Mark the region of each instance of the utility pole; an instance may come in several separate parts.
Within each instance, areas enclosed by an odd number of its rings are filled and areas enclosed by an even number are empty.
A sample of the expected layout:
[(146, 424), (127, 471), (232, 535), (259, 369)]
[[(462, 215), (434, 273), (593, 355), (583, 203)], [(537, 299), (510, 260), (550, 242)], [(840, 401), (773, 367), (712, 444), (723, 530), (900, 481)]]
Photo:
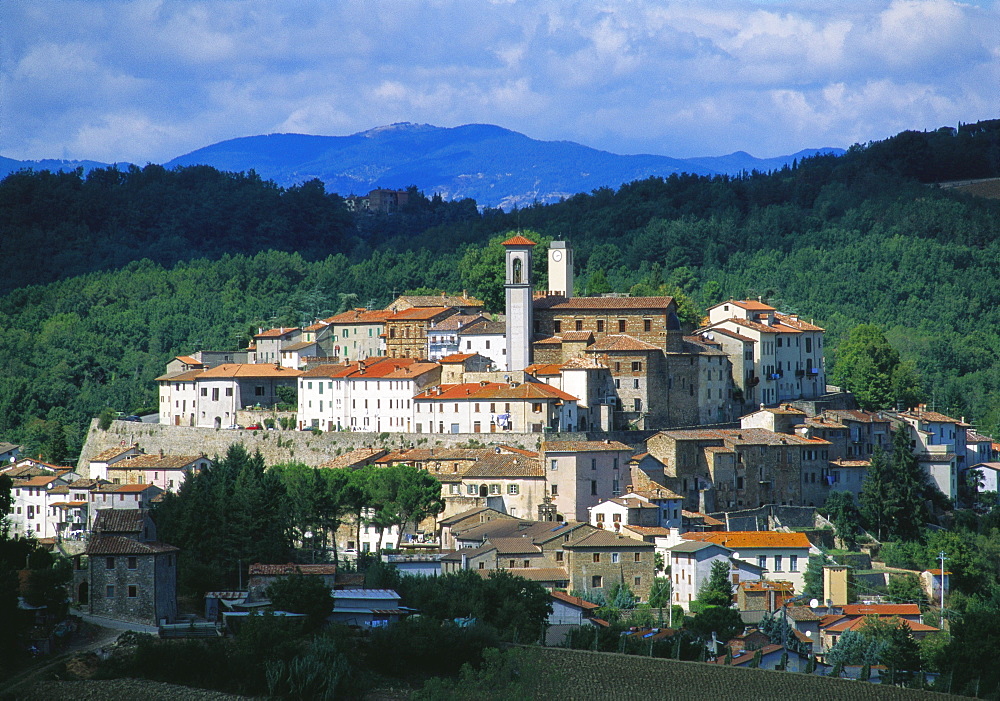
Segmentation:
[(940, 626), (941, 630), (944, 630), (944, 607), (945, 561), (947, 559), (944, 551), (939, 552), (940, 566), (940, 580), (939, 584), (940, 594)]

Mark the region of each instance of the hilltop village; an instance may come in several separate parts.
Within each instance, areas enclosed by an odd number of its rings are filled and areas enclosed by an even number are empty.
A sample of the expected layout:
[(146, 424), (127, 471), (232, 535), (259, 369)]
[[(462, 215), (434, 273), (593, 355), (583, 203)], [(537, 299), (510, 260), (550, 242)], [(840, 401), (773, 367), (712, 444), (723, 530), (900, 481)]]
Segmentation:
[[(537, 292), (532, 276), (536, 244), (519, 234), (505, 241), (505, 315), (487, 314), (481, 301), (464, 295), (402, 295), (384, 309), (351, 309), (301, 328), (261, 329), (247, 349), (199, 350), (174, 358), (158, 380), (160, 437), (169, 445), (171, 431), (225, 433), (236, 444), (252, 434), (362, 436), (316, 463), (321, 470), (348, 472), (402, 465), (427, 473), (441, 489), (436, 508), (396, 523), (379, 522), (371, 503), (331, 529), (323, 563), (248, 562), (246, 586), (206, 593), (206, 626), (222, 619), (220, 601), (234, 615), (267, 604), (267, 586), (281, 576), (296, 572), (327, 582), (334, 598), (332, 620), (376, 628), (408, 615), (396, 593), (341, 576), (338, 567), (367, 553), (415, 574), (507, 571), (549, 591), (552, 626), (608, 625), (593, 615), (605, 594), (627, 588), (638, 602), (689, 615), (721, 562), (749, 636), (765, 615), (784, 610), (803, 660), (829, 652), (841, 635), (867, 616), (901, 619), (916, 639), (939, 629), (922, 623), (917, 604), (855, 603), (846, 566), (826, 562), (821, 601), (804, 605), (807, 563), (833, 544), (831, 523), (816, 512), (833, 492), (859, 496), (875, 453), (892, 454), (894, 433), (905, 433), (924, 473), (944, 496), (955, 501), (967, 468), (997, 471), (996, 446), (963, 421), (923, 408), (876, 412), (859, 410), (850, 394), (826, 383), (823, 328), (758, 300), (730, 300), (711, 306), (699, 328), (684, 328), (672, 297), (575, 296), (572, 248), (558, 240), (547, 251), (549, 290)], [(6, 446), (13, 501), (9, 516), (13, 528), (74, 558), (71, 600), (91, 615), (159, 627), (161, 632), (186, 619), (177, 606), (177, 547), (158, 540), (150, 511), (219, 458), (202, 452), (146, 451), (139, 444), (115, 439), (126, 421), (111, 421), (111, 430), (94, 428), (90, 441), (105, 441), (72, 469), (18, 456), (15, 446)], [(947, 572), (929, 570), (920, 574), (930, 597), (947, 587)], [(764, 663), (787, 669), (789, 647), (767, 644)], [(756, 649), (742, 637), (729, 652), (737, 664), (749, 664)], [(885, 586), (889, 574), (865, 575)]]

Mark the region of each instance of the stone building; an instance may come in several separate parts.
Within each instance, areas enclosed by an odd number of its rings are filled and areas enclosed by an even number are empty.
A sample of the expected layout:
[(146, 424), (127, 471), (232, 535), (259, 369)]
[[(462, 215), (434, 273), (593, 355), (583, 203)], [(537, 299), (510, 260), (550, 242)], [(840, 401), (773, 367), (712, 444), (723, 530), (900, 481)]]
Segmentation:
[(150, 625), (174, 622), (177, 614), (176, 598), (177, 560), (178, 548), (156, 541), (156, 528), (147, 512), (134, 510), (100, 510), (85, 549), (86, 565), (81, 557), (77, 557), (74, 583), (76, 599), (92, 615)]
[(429, 355), (429, 333), (437, 324), (460, 312), (454, 307), (415, 307), (396, 312), (385, 319), (386, 353), (390, 358), (404, 358), (427, 359)]
[(742, 507), (769, 504), (802, 505), (801, 473), (811, 471), (818, 473), (825, 469), (827, 460), (822, 451), (829, 449), (829, 441), (777, 433), (763, 428), (723, 430), (704, 429), (663, 431), (647, 440), (647, 451), (664, 464), (664, 485), (685, 497), (685, 508), (700, 512), (732, 510)]

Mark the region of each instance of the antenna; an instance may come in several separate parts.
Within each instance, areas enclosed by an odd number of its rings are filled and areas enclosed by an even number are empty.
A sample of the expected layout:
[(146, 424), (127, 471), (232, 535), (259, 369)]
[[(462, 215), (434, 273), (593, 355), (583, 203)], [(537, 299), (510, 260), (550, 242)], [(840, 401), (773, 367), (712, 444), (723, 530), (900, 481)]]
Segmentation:
[(940, 605), (941, 609), (940, 620), (940, 628), (944, 630), (944, 603), (945, 561), (947, 558), (944, 551), (939, 552), (940, 566)]

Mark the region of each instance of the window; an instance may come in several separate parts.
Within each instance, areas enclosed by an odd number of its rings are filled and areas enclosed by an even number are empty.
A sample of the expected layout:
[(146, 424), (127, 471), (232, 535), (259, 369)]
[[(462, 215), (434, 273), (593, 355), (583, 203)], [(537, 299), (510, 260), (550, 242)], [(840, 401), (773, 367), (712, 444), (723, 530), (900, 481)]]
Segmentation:
[(550, 462), (550, 469), (553, 470), (557, 470), (558, 468), (558, 463), (556, 459), (551, 459)]
[(477, 489), (476, 485), (472, 484), (468, 484), (467, 487), (467, 494), (472, 495), (476, 495), (478, 490)]
[(255, 391), (254, 392), (255, 396), (265, 396), (265, 390), (264, 386), (255, 386)]
[(218, 401), (219, 399), (219, 388), (213, 388), (212, 391), (212, 400), (214, 401)]
[(604, 321), (602, 320), (597, 320), (596, 324), (598, 333), (603, 333), (604, 331)]
[(137, 558), (133, 556), (128, 558), (127, 566), (129, 570), (137, 570)]
[(519, 492), (519, 485), (515, 484), (509, 484), (507, 490), (508, 495), (517, 495)]
[(781, 572), (783, 563), (783, 557), (780, 555), (775, 555), (774, 558), (775, 572)]
[(200, 392), (201, 396), (206, 397), (208, 393), (206, 388), (202, 387)]
[(597, 495), (597, 484), (596, 480), (591, 480), (591, 495)]
[(593, 575), (591, 583), (592, 588), (602, 588), (603, 582), (602, 576), (598, 575)]
[(611, 561), (614, 565), (615, 564), (619, 563), (620, 558), (620, 554), (616, 552), (615, 552), (611, 554)]
[(758, 566), (763, 569), (766, 569), (766, 556), (760, 555), (762, 556), (758, 556)]
[(592, 554), (592, 561), (595, 563), (600, 563), (601, 559), (601, 554), (598, 552), (596, 552)]
[(110, 570), (115, 568), (115, 558), (113, 557), (107, 557), (106, 560), (106, 569)]
[(558, 488), (556, 484), (552, 484), (551, 486), (550, 484), (550, 490), (551, 496), (558, 496)]
[(556, 319), (553, 323), (554, 332), (558, 334), (559, 333), (561, 332), (561, 321)]
[(478, 569), (483, 570), (481, 569), (485, 569), (485, 563), (483, 562), (479, 562), (478, 565)]
[(578, 331), (582, 331), (583, 329), (583, 324), (582, 320), (577, 319), (579, 320), (575, 320), (575, 330)]
[(635, 398), (633, 401), (633, 412), (642, 412), (642, 400), (639, 398)]
[(499, 495), (501, 492), (501, 488), (499, 484), (491, 484), (489, 488), (490, 495)]
[(633, 361), (631, 364), (632, 372), (642, 372), (642, 361)]
[(793, 572), (797, 572), (798, 570), (797, 564), (798, 556), (794, 555), (789, 555), (789, 571)]
[(564, 551), (556, 551), (555, 554), (555, 558), (556, 562), (563, 562), (564, 560)]
[(225, 396), (228, 397), (232, 397), (233, 395), (233, 390), (230, 386), (225, 389)]
[(618, 320), (618, 332), (623, 334), (626, 330), (626, 320), (622, 319)]
[(640, 389), (640, 381), (638, 378), (634, 378), (633, 381), (633, 389)]
[(127, 592), (129, 598), (136, 598), (138, 589), (137, 585), (129, 585)]
[(641, 577), (639, 576), (635, 576), (634, 579), (634, 585), (637, 587), (641, 586)]
[(114, 598), (115, 594), (115, 589), (114, 585), (107, 585), (106, 588), (106, 598)]
[(650, 332), (651, 330), (651, 320), (649, 319), (643, 319), (643, 331), (646, 332)]
[(510, 561), (509, 559), (509, 568), (514, 568), (515, 566), (515, 560), (511, 559)]
[(534, 403), (533, 401), (532, 406), (532, 411), (535, 413), (540, 413), (542, 410), (542, 403)]

